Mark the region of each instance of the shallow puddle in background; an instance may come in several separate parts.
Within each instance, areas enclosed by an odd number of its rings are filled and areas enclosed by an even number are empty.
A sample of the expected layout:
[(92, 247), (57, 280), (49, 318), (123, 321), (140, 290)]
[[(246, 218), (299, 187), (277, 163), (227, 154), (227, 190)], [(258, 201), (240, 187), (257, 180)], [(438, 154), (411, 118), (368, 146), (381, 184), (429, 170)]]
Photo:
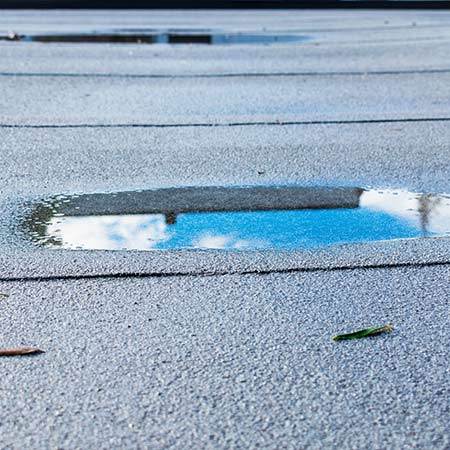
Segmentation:
[(175, 31), (163, 32), (155, 30), (143, 32), (103, 32), (81, 33), (53, 34), (23, 34), (12, 32), (4, 36), (0, 36), (0, 40), (48, 43), (112, 43), (167, 44), (196, 44), (219, 45), (244, 44), (274, 44), (298, 42), (308, 39), (306, 36), (295, 34), (246, 33), (224, 33), (200, 30), (201, 31)]
[(292, 186), (284, 187), (259, 186), (255, 187), (205, 188), (179, 188), (109, 194), (89, 194), (78, 196), (59, 196), (38, 204), (33, 215), (26, 220), (26, 229), (32, 240), (38, 244), (49, 248), (129, 250), (178, 249), (290, 249), (324, 247), (334, 244), (363, 242), (444, 235), (450, 232), (450, 198), (444, 195), (419, 194), (401, 190), (366, 190), (355, 188), (309, 188)]

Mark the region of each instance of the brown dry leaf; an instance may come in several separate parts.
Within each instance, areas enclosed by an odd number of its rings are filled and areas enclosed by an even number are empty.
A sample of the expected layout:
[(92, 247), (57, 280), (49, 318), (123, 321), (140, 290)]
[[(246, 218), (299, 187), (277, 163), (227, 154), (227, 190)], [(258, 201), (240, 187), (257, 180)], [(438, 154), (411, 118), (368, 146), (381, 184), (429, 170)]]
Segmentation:
[(44, 351), (40, 349), (36, 348), (26, 347), (21, 347), (23, 348), (5, 349), (0, 349), (0, 357), (3, 356), (14, 356), (29, 355), (33, 354), (44, 353)]

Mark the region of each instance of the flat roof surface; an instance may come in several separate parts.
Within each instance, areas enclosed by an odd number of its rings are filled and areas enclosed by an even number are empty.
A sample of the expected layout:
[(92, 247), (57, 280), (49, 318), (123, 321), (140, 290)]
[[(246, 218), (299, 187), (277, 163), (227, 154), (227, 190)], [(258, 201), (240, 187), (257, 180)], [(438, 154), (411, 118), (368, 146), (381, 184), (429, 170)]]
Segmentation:
[[(1, 322), (0, 347), (38, 346), (47, 352), (34, 357), (0, 358), (0, 449), (153, 448), (432, 449), (449, 448), (449, 237), (336, 246), (318, 251), (253, 252), (187, 251), (160, 252), (54, 251), (36, 247), (21, 233), (20, 224), (32, 201), (56, 194), (94, 193), (170, 187), (275, 184), (392, 189), (449, 195), (450, 135), (448, 104), (450, 80), (450, 13), (439, 11), (280, 11), (3, 11), (0, 17), (0, 36), (19, 35), (164, 30), (302, 35), (303, 41), (265, 45), (205, 45), (54, 43), (0, 40), (0, 293)], [(389, 323), (395, 326), (391, 334), (372, 339), (333, 343), (334, 334)]]

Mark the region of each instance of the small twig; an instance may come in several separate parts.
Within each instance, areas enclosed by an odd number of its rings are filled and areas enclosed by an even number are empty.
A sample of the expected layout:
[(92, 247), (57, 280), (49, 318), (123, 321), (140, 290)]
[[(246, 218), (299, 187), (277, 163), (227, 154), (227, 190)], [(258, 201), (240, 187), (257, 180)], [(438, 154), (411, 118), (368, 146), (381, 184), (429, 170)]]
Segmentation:
[(8, 293), (0, 292), (0, 297), (9, 297), (9, 294)]
[(3, 356), (9, 357), (14, 356), (28, 355), (35, 354), (44, 353), (46, 352), (42, 350), (37, 348), (23, 347), (22, 348), (6, 349), (0, 349), (0, 357)]

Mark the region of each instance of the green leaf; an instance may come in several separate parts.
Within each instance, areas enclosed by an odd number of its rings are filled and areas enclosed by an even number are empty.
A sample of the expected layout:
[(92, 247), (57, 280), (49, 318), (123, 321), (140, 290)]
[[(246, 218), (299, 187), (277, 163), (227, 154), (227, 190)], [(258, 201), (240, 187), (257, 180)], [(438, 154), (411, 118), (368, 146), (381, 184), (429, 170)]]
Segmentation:
[(360, 330), (347, 334), (337, 335), (332, 338), (336, 341), (342, 340), (346, 340), (357, 339), (377, 335), (383, 333), (392, 331), (393, 327), (390, 325), (384, 325), (386, 326), (364, 329)]

